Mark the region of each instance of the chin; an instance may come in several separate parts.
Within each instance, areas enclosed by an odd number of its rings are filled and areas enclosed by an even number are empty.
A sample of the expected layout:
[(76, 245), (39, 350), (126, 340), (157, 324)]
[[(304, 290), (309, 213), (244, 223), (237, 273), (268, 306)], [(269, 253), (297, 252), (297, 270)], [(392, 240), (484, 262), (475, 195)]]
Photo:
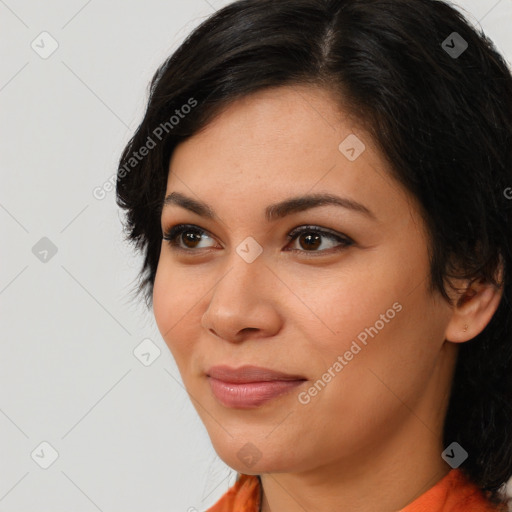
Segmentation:
[(295, 463), (288, 458), (285, 453), (286, 447), (281, 444), (281, 449), (268, 443), (259, 442), (253, 443), (250, 441), (235, 441), (230, 438), (221, 443), (213, 443), (214, 449), (223, 462), (233, 469), (241, 473), (252, 475), (264, 473), (285, 472), (289, 472), (295, 470)]

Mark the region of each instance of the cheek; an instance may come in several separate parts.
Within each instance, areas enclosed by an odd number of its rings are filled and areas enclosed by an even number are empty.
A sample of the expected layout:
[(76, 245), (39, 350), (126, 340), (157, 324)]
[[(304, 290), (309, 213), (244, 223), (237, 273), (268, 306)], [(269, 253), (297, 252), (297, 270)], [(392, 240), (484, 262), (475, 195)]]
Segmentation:
[[(332, 388), (340, 386), (349, 387), (354, 394), (360, 386), (368, 386), (376, 393), (382, 385), (369, 369), (389, 383), (403, 388), (412, 377), (411, 372), (417, 368), (417, 378), (431, 367), (443, 341), (444, 309), (434, 301), (427, 288), (428, 262), (417, 259), (415, 264), (404, 265), (396, 255), (378, 268), (374, 265), (351, 273), (338, 280), (342, 284), (325, 286), (322, 293), (308, 298), (311, 309), (319, 312), (318, 316), (321, 321), (303, 322), (300, 328), (309, 342), (304, 352), (314, 355), (310, 360), (314, 362), (314, 372), (320, 375), (329, 369), (337, 375), (343, 375)], [(339, 357), (343, 357), (343, 362), (332, 369)]]
[[(397, 283), (388, 279), (390, 272), (377, 273), (375, 264), (372, 268), (375, 274), (370, 274), (368, 267), (362, 268), (353, 267), (350, 272), (342, 273), (317, 284), (313, 293), (299, 293), (301, 302), (307, 306), (307, 311), (294, 300), (293, 305), (307, 313), (301, 317), (296, 312), (288, 311), (289, 317), (301, 322), (300, 328), (307, 337), (324, 356), (341, 353), (349, 349), (353, 340), (359, 339), (363, 345), (366, 339), (371, 339), (368, 330), (375, 334), (375, 323), (378, 332), (384, 333), (400, 314), (398, 310), (402, 309), (399, 303), (400, 293), (396, 292)], [(304, 290), (299, 285), (294, 290)], [(316, 278), (312, 274), (311, 281)]]
[(195, 313), (191, 303), (194, 299), (193, 288), (190, 287), (179, 271), (172, 270), (168, 263), (161, 259), (158, 266), (155, 278), (153, 293), (153, 309), (155, 320), (162, 337), (171, 351), (177, 362), (180, 358), (182, 340), (187, 339), (187, 335), (185, 331), (187, 327), (193, 324), (190, 317)]
[(153, 289), (153, 311), (156, 323), (163, 338), (165, 339), (164, 333), (169, 329), (172, 324), (171, 320), (172, 312), (174, 309), (174, 305), (172, 300), (172, 296), (169, 292), (169, 283), (161, 264), (159, 263), (155, 277)]

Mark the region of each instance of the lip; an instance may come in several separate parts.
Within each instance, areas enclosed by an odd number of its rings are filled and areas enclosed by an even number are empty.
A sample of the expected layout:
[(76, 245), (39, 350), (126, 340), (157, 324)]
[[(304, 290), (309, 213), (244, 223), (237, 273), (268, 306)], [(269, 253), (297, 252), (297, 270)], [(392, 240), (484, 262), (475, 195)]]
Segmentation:
[(289, 392), (306, 381), (305, 377), (298, 375), (293, 375), (270, 369), (249, 365), (236, 368), (232, 368), (228, 366), (213, 366), (206, 372), (211, 389), (214, 395), (221, 404), (227, 407), (245, 409), (258, 407), (271, 400)]
[(262, 382), (275, 381), (305, 380), (305, 377), (297, 374), (290, 374), (262, 367), (250, 365), (245, 365), (238, 368), (233, 368), (226, 365), (221, 365), (217, 366), (213, 366), (206, 372), (207, 376), (226, 382), (235, 383)]

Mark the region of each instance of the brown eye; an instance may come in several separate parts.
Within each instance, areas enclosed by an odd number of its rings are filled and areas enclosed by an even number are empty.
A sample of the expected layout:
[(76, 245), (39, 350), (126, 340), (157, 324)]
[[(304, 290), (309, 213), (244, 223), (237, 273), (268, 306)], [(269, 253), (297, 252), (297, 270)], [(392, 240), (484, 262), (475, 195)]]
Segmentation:
[(205, 231), (197, 227), (188, 225), (177, 225), (170, 229), (164, 233), (163, 239), (168, 241), (170, 245), (177, 249), (188, 250), (192, 250), (202, 248), (197, 245), (203, 240), (212, 239)]
[(314, 233), (309, 234), (303, 233), (298, 236), (299, 243), (303, 249), (317, 249), (321, 244), (321, 235)]
[[(287, 236), (293, 241), (297, 240), (300, 247), (299, 249), (291, 249), (295, 251), (322, 253), (331, 249), (336, 250), (340, 250), (348, 247), (354, 243), (350, 238), (315, 226), (298, 227)], [(331, 242), (323, 243), (325, 239)], [(317, 249), (322, 246), (321, 250)]]

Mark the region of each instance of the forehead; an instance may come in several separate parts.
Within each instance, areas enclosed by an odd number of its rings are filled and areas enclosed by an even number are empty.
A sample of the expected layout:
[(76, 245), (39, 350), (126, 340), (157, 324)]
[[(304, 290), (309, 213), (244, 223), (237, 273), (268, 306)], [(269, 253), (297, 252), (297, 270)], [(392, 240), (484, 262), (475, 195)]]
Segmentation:
[(232, 202), (244, 207), (261, 202), (262, 206), (288, 197), (320, 192), (330, 192), (349, 196), (359, 202), (372, 203), (372, 211), (396, 210), (400, 207), (408, 208), (409, 195), (391, 175), (387, 163), (368, 134), (360, 128), (354, 119), (341, 109), (331, 94), (323, 89), (306, 86), (294, 86), (263, 90), (232, 102), (203, 130), (177, 146), (170, 160), (167, 193), (177, 191), (202, 198), (210, 204)]
[(323, 147), (330, 142), (324, 138), (328, 135), (333, 135), (341, 129), (346, 129), (356, 123), (350, 121), (347, 114), (340, 109), (333, 96), (322, 88), (297, 85), (265, 89), (233, 101), (223, 108), (221, 112), (200, 132), (178, 147), (187, 146), (189, 142), (199, 143), (203, 146), (217, 146), (221, 143), (223, 147), (229, 146), (232, 152), (243, 150), (252, 153), (256, 152), (261, 154), (261, 149), (276, 155), (280, 150), (289, 157), (287, 150), (292, 147), (295, 151), (304, 152), (317, 148), (320, 140), (324, 139)]

